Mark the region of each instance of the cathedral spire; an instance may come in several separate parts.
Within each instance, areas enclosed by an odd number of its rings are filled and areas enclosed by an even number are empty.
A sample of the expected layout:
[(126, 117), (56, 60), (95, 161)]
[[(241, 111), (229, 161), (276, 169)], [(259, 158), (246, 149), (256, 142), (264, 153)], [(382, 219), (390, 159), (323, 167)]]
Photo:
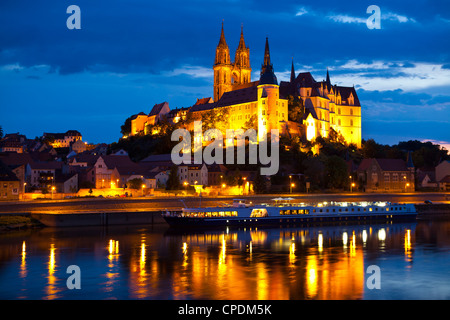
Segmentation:
[(273, 66), (270, 60), (270, 55), (268, 39), (266, 36), (265, 52), (264, 57), (264, 62), (261, 68), (261, 71), (259, 84), (274, 84), (278, 85), (277, 79), (273, 69)]
[(218, 46), (223, 46), (228, 47), (228, 46), (225, 39), (224, 30), (224, 23), (222, 20), (222, 25), (221, 34)]
[(328, 66), (327, 68), (326, 83), (329, 91), (329, 88), (330, 90), (331, 84), (329, 73)]
[(265, 51), (264, 58), (264, 66), (268, 66), (271, 65), (270, 56), (269, 46), (268, 37), (266, 37)]
[(243, 23), (241, 26), (241, 32), (240, 39), (238, 47), (237, 51), (244, 50), (246, 49), (244, 38), (243, 27)]
[(295, 80), (295, 73), (294, 66), (293, 57), (292, 59), (291, 72), (290, 81), (292, 84)]

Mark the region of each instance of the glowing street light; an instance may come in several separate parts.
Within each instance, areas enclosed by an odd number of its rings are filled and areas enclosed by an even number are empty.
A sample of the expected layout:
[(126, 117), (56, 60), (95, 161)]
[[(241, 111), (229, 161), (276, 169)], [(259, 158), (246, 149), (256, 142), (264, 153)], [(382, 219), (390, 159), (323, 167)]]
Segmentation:
[(147, 186), (144, 184), (142, 184), (141, 188), (142, 186), (142, 196), (144, 196), (144, 188)]
[(290, 193), (292, 193), (292, 188), (296, 186), (294, 185), (296, 184), (292, 183), (290, 185)]
[(292, 193), (292, 180), (291, 182), (292, 177), (293, 176), (289, 175), (289, 181), (290, 189), (290, 193)]
[(52, 191), (52, 201), (53, 199), (53, 195), (55, 188), (53, 185), (51, 189)]

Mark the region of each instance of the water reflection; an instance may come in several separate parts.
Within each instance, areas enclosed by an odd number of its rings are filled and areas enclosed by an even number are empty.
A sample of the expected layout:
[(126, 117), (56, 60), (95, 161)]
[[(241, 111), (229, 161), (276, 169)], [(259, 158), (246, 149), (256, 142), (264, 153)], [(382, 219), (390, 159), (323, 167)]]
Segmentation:
[(50, 248), (48, 260), (48, 278), (47, 276), (48, 281), (46, 289), (46, 295), (45, 299), (50, 299), (50, 300), (58, 298), (58, 293), (60, 289), (56, 284), (57, 280), (55, 273), (57, 266), (55, 260), (55, 252), (56, 248), (54, 243), (51, 243)]
[[(72, 293), (65, 286), (67, 265), (73, 264), (80, 265), (83, 277), (81, 293), (85, 299), (260, 299), (353, 299), (380, 298), (365, 287), (367, 266), (374, 264), (389, 270), (383, 278), (384, 289), (382, 297), (389, 299), (389, 273), (399, 277), (405, 272), (415, 272), (422, 265), (439, 271), (449, 265), (448, 255), (442, 255), (450, 246), (450, 222), (441, 222), (436, 233), (436, 225), (420, 224), (347, 225), (298, 228), (253, 228), (190, 232), (175, 232), (170, 229), (153, 230), (144, 228), (108, 229), (108, 235), (101, 229), (93, 228), (79, 236), (79, 230), (58, 230), (44, 237), (36, 231), (25, 238), (21, 237), (17, 242), (12, 238), (0, 245), (0, 280), (6, 289), (0, 289), (0, 298), (28, 298), (47, 299), (70, 298)], [(43, 263), (45, 266), (45, 284), (35, 279)], [(442, 285), (440, 276), (433, 285)], [(431, 242), (438, 250), (429, 250)], [(435, 264), (425, 263), (432, 258)], [(424, 252), (433, 256), (424, 256)]]

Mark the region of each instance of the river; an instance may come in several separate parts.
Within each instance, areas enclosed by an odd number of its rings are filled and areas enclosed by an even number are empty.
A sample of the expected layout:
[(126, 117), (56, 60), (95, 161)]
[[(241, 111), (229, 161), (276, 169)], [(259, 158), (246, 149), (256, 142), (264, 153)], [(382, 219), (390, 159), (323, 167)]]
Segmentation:
[[(139, 299), (291, 300), (310, 299), (450, 299), (450, 220), (364, 225), (313, 226), (305, 228), (248, 228), (185, 232), (174, 231), (165, 225), (67, 228), (47, 228), (0, 233), (0, 299), (89, 299), (118, 299), (122, 300)], [(68, 270), (68, 266), (77, 266), (78, 271)], [(79, 285), (80, 289), (70, 288), (70, 283)]]

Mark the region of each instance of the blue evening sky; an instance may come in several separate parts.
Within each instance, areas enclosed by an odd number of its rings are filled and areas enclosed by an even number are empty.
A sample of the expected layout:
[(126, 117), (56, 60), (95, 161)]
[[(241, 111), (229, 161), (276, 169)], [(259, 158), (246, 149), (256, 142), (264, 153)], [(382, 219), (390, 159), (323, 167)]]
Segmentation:
[[(80, 130), (84, 140), (93, 143), (117, 141), (121, 135), (120, 128), (126, 118), (142, 111), (148, 113), (154, 104), (168, 101), (171, 108), (192, 106), (198, 98), (212, 96), (213, 75), (212, 68), (223, 19), (226, 39), (233, 59), (243, 23), (246, 44), (250, 47), (253, 81), (258, 79), (264, 51), (265, 37), (269, 37), (272, 62), (279, 81), (288, 80), (293, 57), (297, 73), (308, 71), (318, 80), (324, 80), (328, 66), (333, 84), (356, 87), (362, 106), (362, 133), (364, 139), (374, 138), (377, 142), (391, 144), (410, 139), (431, 140), (444, 145), (450, 145), (450, 0), (417, 1), (335, 1), (199, 0), (193, 1), (105, 0), (1, 0), (0, 5), (0, 125), (6, 133), (19, 132), (33, 138), (47, 132), (64, 132), (70, 129)], [(81, 30), (68, 30), (66, 8), (77, 4), (81, 10)], [(381, 8), (381, 29), (369, 29), (366, 24), (368, 6), (374, 4)]]

